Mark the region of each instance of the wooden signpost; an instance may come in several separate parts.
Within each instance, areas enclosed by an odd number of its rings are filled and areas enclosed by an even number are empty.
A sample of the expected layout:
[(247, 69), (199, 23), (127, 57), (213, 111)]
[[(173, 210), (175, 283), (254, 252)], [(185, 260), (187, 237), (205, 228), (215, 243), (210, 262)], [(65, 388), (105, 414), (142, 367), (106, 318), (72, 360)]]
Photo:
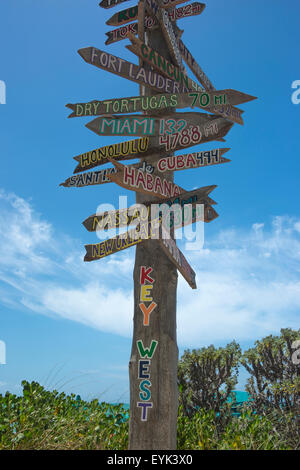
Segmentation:
[[(99, 135), (141, 136), (136, 139), (97, 148), (73, 157), (78, 163), (73, 174), (60, 185), (66, 187), (82, 187), (113, 182), (122, 187), (135, 192), (137, 204), (130, 208), (103, 212), (91, 215), (82, 223), (89, 232), (135, 226), (126, 232), (98, 243), (85, 245), (86, 251), (84, 261), (88, 262), (101, 259), (136, 245), (134, 273), (134, 308), (132, 349), (129, 363), (130, 397), (129, 450), (176, 450), (176, 431), (178, 400), (177, 375), (178, 353), (176, 334), (176, 302), (178, 270), (192, 289), (196, 288), (196, 274), (176, 244), (174, 230), (200, 221), (209, 222), (217, 218), (218, 214), (213, 207), (216, 203), (209, 195), (216, 185), (186, 191), (174, 181), (174, 172), (222, 164), (231, 161), (223, 156), (230, 149), (222, 148), (175, 155), (174, 152), (215, 140), (222, 141), (234, 123), (243, 124), (242, 111), (234, 106), (256, 98), (232, 89), (216, 90), (181, 39), (182, 32), (176, 25), (177, 19), (202, 13), (206, 5), (196, 2), (178, 8), (174, 7), (186, 0), (140, 0), (138, 6), (132, 6), (113, 15), (107, 23), (120, 28), (108, 32), (107, 44), (123, 39), (129, 34), (131, 45), (127, 46), (139, 59), (139, 66), (94, 47), (80, 49), (78, 54), (88, 63), (140, 85), (140, 95), (127, 98), (117, 98), (66, 105), (73, 111), (68, 117), (95, 116), (86, 126)], [(128, 0), (101, 0), (100, 7), (111, 8)], [(199, 108), (213, 114), (195, 112), (175, 112), (179, 108)], [(183, 60), (190, 69), (198, 81), (191, 80), (184, 69)], [(120, 161), (138, 158), (140, 162), (124, 166)], [(113, 167), (97, 170), (93, 168), (112, 162)], [(137, 23), (126, 24), (137, 19)]]
[(168, 134), (161, 136), (152, 136), (111, 145), (99, 148), (74, 157), (75, 160), (79, 162), (74, 171), (76, 173), (87, 170), (108, 163), (110, 158), (112, 158), (117, 161), (131, 159), (139, 157), (143, 158), (174, 151), (194, 146), (198, 144), (221, 139), (228, 133), (233, 124), (223, 118), (204, 114), (204, 116), (208, 116), (210, 122), (205, 121), (200, 125), (191, 127), (175, 134)]

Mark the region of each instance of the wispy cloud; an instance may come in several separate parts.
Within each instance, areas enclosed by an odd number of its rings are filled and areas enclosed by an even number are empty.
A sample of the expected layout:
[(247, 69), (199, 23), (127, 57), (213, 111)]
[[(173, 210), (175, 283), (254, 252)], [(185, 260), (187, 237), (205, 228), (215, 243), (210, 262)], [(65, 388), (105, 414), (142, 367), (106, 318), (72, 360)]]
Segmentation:
[[(269, 225), (256, 221), (248, 230), (237, 228), (221, 231), (217, 236), (206, 241), (204, 250), (187, 252), (186, 256), (197, 273), (198, 291), (192, 291), (180, 276), (178, 295), (178, 341), (182, 346), (197, 347), (207, 344), (230, 341), (234, 338), (239, 341), (250, 341), (271, 333), (277, 333), (281, 327), (298, 327), (300, 303), (300, 220), (286, 216), (274, 217)], [(34, 210), (31, 203), (13, 194), (7, 194), (3, 189), (0, 193), (0, 232), (2, 242), (0, 246), (0, 288), (1, 302), (12, 308), (27, 308), (39, 314), (61, 317), (104, 331), (128, 337), (132, 334), (133, 297), (132, 292), (133, 248), (95, 263), (82, 263), (83, 253), (69, 248), (74, 245), (67, 234), (57, 234), (54, 227)]]

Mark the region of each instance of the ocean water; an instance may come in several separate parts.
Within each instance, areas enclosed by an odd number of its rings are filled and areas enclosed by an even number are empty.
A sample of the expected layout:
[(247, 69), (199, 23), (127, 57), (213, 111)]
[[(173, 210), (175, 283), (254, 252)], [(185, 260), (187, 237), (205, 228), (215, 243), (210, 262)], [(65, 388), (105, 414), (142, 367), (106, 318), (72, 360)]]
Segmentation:
[[(248, 393), (244, 391), (234, 391), (233, 393), (235, 394), (236, 402), (237, 405), (240, 405), (246, 402), (250, 399), (250, 397)], [(128, 416), (128, 414), (126, 412), (129, 410), (130, 406), (128, 403), (122, 403), (123, 408), (124, 408), (126, 415), (127, 418)], [(235, 409), (235, 407), (233, 407), (232, 411), (232, 415), (236, 416), (240, 416), (240, 412), (239, 414)], [(121, 403), (111, 403), (111, 405), (120, 405)], [(228, 401), (230, 404), (232, 401), (232, 399), (230, 397)]]

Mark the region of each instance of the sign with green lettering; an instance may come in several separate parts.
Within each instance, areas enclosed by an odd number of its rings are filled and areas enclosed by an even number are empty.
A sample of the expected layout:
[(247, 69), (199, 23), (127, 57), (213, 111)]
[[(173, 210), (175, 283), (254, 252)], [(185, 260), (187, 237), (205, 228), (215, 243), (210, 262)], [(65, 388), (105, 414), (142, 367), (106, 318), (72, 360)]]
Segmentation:
[(149, 96), (137, 96), (125, 98), (114, 98), (101, 101), (94, 100), (90, 102), (86, 103), (67, 104), (66, 107), (70, 108), (73, 112), (68, 117), (96, 116), (110, 114), (121, 114), (148, 111), (164, 110), (168, 111), (171, 108), (183, 109), (181, 108), (197, 108), (209, 110), (211, 106), (215, 106), (215, 109), (223, 109), (225, 105), (233, 105), (240, 104), (256, 99), (252, 96), (232, 89), (227, 89), (223, 90), (217, 90), (210, 92), (197, 92), (166, 94), (161, 94)]

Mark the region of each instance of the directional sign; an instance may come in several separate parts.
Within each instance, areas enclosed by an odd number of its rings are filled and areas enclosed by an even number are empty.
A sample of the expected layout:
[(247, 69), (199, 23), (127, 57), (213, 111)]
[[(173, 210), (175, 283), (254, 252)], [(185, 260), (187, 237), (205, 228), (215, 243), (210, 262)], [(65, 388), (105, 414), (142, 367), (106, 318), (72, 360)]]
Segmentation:
[(176, 82), (165, 77), (151, 70), (146, 70), (142, 67), (136, 65), (123, 59), (100, 50), (93, 47), (89, 47), (78, 50), (78, 52), (85, 61), (101, 69), (105, 70), (142, 85), (145, 85), (159, 92), (172, 93), (180, 93), (194, 90), (198, 91), (203, 89), (195, 82), (191, 83), (192, 89), (187, 89), (185, 82), (180, 85)]
[(161, 225), (161, 218), (158, 218), (153, 221), (142, 224), (142, 223), (137, 227), (123, 234), (96, 244), (85, 245), (86, 251), (84, 261), (88, 262), (103, 258), (150, 239), (151, 238), (158, 239), (162, 248), (171, 261), (175, 264), (178, 270), (193, 289), (196, 289), (195, 274), (183, 254), (176, 245), (175, 241), (168, 237), (168, 231), (162, 228), (164, 239), (159, 239), (159, 229)]
[(178, 41), (179, 48), (181, 52), (183, 58), (186, 63), (190, 69), (194, 74), (199, 81), (204, 87), (206, 90), (210, 91), (214, 91), (215, 89), (214, 87), (208, 78), (197, 63), (196, 61), (188, 49), (184, 44), (180, 38)]
[(124, 116), (98, 117), (86, 124), (86, 127), (101, 136), (112, 136), (116, 135), (121, 136), (174, 136), (181, 139), (193, 129), (195, 129), (195, 137), (198, 131), (200, 137), (201, 130), (200, 126), (208, 125), (211, 121), (211, 115), (195, 112), (188, 112), (184, 113), (170, 113), (161, 117), (156, 116), (126, 115)]
[(79, 155), (73, 158), (79, 162), (73, 173), (78, 173), (104, 164), (109, 162), (109, 157), (118, 160), (127, 160), (139, 157), (148, 157), (171, 152), (214, 140), (220, 140), (227, 134), (233, 125), (232, 123), (221, 117), (204, 114), (205, 120), (202, 125), (194, 126), (193, 128), (185, 129), (180, 133), (178, 132), (172, 135), (160, 136), (152, 136), (119, 143), (95, 149)]
[[(163, 75), (177, 82), (181, 87), (183, 84), (190, 90), (194, 85), (194, 81), (185, 74), (177, 67), (176, 67), (155, 51), (131, 34), (127, 35), (133, 44), (125, 46), (125, 47), (151, 65)], [(224, 95), (222, 96), (215, 94), (212, 99), (208, 99), (207, 94), (203, 93), (199, 98), (202, 102), (196, 98), (195, 101), (191, 101), (191, 106), (198, 106), (203, 108), (203, 103), (205, 108), (205, 109), (228, 118), (229, 119), (243, 125), (243, 121), (241, 116), (242, 112), (236, 108), (236, 112), (223, 115), (227, 108), (225, 108), (226, 102)], [(234, 104), (242, 103), (256, 99), (255, 97), (231, 90), (235, 97), (231, 96)]]
[(219, 149), (208, 151), (199, 152), (180, 155), (169, 156), (161, 158), (156, 162), (154, 162), (156, 168), (159, 172), (184, 170), (189, 169), (193, 169), (206, 166), (210, 166), (223, 163), (230, 162), (230, 160), (221, 156), (225, 153), (231, 149), (225, 148), (223, 149)]
[(167, 256), (173, 263), (193, 290), (197, 288), (195, 279), (196, 275), (194, 271), (189, 264), (183, 254), (179, 249), (176, 244), (175, 240), (174, 240), (168, 236), (168, 231), (165, 230), (162, 225), (162, 238), (159, 239), (159, 242), (164, 251)]
[[(171, 198), (161, 199), (156, 199), (151, 201), (147, 201), (142, 204), (135, 204), (128, 209), (123, 209), (115, 211), (107, 211), (89, 216), (87, 219), (82, 222), (86, 229), (91, 232), (102, 229), (115, 228), (129, 226), (139, 215), (143, 222), (148, 220), (149, 214), (149, 208), (154, 204), (160, 205), (163, 204), (170, 206), (173, 204), (177, 204), (183, 208), (186, 204), (204, 204), (209, 207), (213, 204), (217, 204), (208, 195), (218, 186), (212, 185), (189, 191), (184, 191), (178, 196)], [(208, 218), (206, 221), (209, 222)]]
[[(145, 161), (131, 165), (128, 165), (129, 168), (133, 167), (134, 168), (143, 170), (146, 173), (152, 174), (155, 169), (162, 173), (163, 173), (167, 170), (176, 171), (197, 168), (230, 162), (231, 161), (222, 155), (231, 149), (223, 148), (225, 149), (218, 149), (168, 157), (168, 156), (161, 158), (158, 160), (150, 163)], [(111, 183), (109, 175), (116, 172), (115, 167), (100, 170), (76, 174), (66, 179), (60, 186), (69, 187), (81, 187)]]
[(103, 170), (93, 171), (84, 173), (80, 173), (72, 176), (66, 179), (60, 186), (69, 187), (83, 187), (92, 185), (96, 185), (108, 183), (112, 183), (108, 176), (112, 173), (116, 172), (115, 166), (111, 168), (108, 168)]
[(112, 160), (112, 162), (117, 169), (117, 173), (110, 174), (110, 179), (119, 185), (127, 189), (147, 194), (148, 195), (169, 198), (176, 197), (184, 191), (179, 186), (166, 179), (159, 176), (146, 173), (141, 170), (126, 166)]
[[(105, 33), (108, 37), (105, 43), (106, 45), (125, 39), (129, 33), (136, 35), (138, 34), (138, 23), (131, 23), (122, 26), (111, 31)], [(182, 7), (169, 12), (169, 18), (173, 20), (178, 19), (184, 18), (190, 16), (198, 15), (201, 3), (196, 2), (192, 4), (185, 7)], [(158, 28), (159, 24), (155, 18), (146, 16), (144, 20), (144, 28), (147, 30), (152, 30)], [(183, 32), (176, 27), (175, 32), (179, 37)], [(193, 5), (193, 9), (188, 9), (188, 7), (192, 7)]]
[[(201, 14), (205, 8), (205, 4), (197, 2), (172, 10), (168, 10), (167, 12), (171, 21), (175, 21), (182, 18)], [(120, 26), (135, 20), (138, 18), (138, 5), (128, 8), (114, 14), (110, 19), (106, 21), (106, 24), (112, 26)], [(153, 18), (146, 15), (145, 20), (145, 27), (151, 29), (155, 26), (158, 26), (158, 22)]]
[[(203, 10), (203, 4), (198, 2), (194, 2), (194, 3), (175, 9), (168, 11), (170, 20), (175, 21), (184, 18), (201, 14)], [(122, 26), (111, 31), (105, 33), (108, 37), (105, 43), (107, 45), (127, 38), (128, 32), (137, 35), (138, 33), (138, 24), (136, 21), (135, 23), (125, 24)], [(147, 16), (144, 19), (144, 26), (146, 30), (152, 30), (158, 28), (159, 24), (155, 17)]]
[[(120, 4), (129, 0), (102, 0), (99, 4), (100, 7), (108, 9)], [(181, 3), (184, 3), (189, 0), (162, 0), (161, 4), (161, 8), (169, 8)]]
[(74, 117), (120, 114), (149, 111), (148, 112), (167, 110), (171, 108), (181, 108), (194, 107), (206, 110), (215, 105), (217, 109), (222, 109), (225, 104), (241, 104), (256, 98), (252, 96), (232, 89), (226, 89), (224, 90), (217, 90), (210, 92), (198, 92), (166, 94), (161, 94), (150, 96), (139, 96), (119, 98), (114, 98), (101, 101), (94, 100), (86, 103), (67, 104), (66, 106), (74, 111), (69, 116), (69, 118)]
[(162, 32), (165, 38), (170, 53), (176, 65), (182, 70), (184, 69), (182, 58), (181, 54), (179, 50), (176, 37), (173, 26), (169, 18), (168, 12), (165, 10), (160, 8), (160, 5), (154, 0), (145, 0), (145, 5), (147, 9), (152, 16), (157, 18), (161, 27)]
[(96, 244), (85, 245), (86, 251), (84, 261), (92, 261), (103, 258), (112, 254), (123, 250), (130, 247), (138, 244), (142, 242), (151, 238), (159, 239), (159, 231), (161, 218), (156, 219), (156, 220), (149, 222), (143, 224), (141, 223), (138, 228), (135, 228), (129, 231), (124, 234), (120, 235)]

